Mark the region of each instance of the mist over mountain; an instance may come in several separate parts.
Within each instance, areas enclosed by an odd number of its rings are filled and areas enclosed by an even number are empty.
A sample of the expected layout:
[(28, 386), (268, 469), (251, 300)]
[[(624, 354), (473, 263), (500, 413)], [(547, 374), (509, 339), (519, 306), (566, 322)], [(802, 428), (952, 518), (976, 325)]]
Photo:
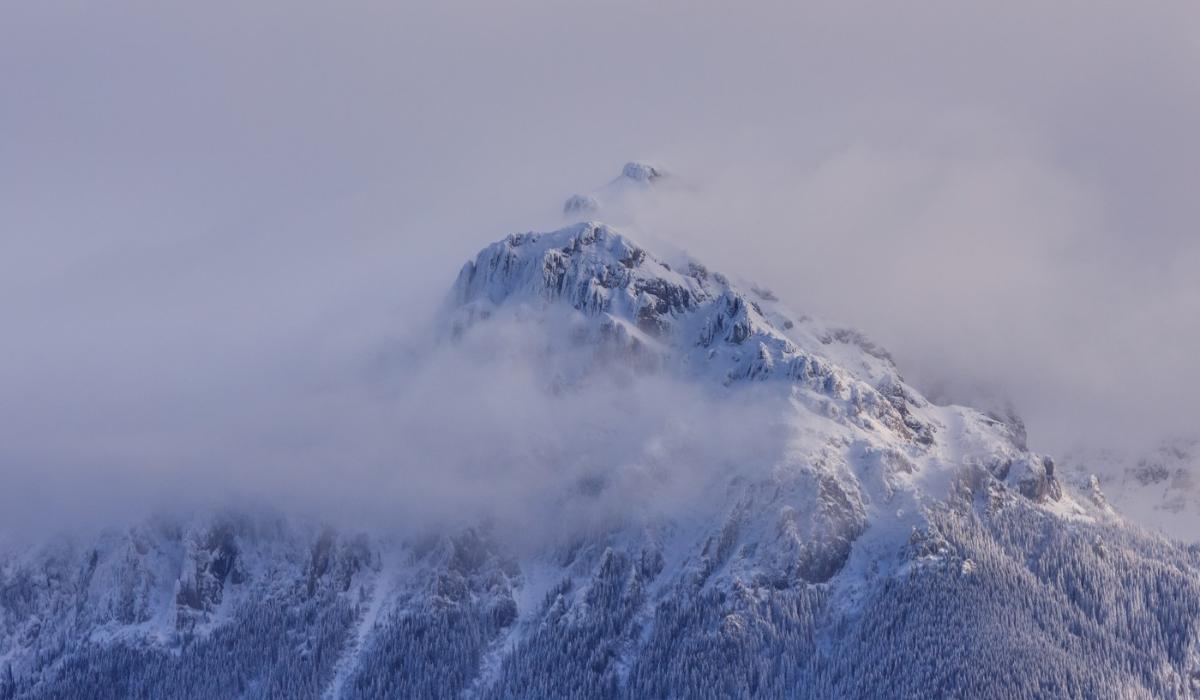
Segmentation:
[(444, 698), (1200, 697), (1200, 455), (1195, 396), (1200, 388), (1200, 200), (1191, 192), (1200, 177), (1200, 13), (1193, 4), (922, 2), (880, 8), (823, 3), (505, 3), (90, 3), (50, 0), (0, 10), (0, 698)]
[[(1127, 523), (1109, 502), (1097, 479), (1064, 480), (1054, 458), (1030, 450), (1018, 416), (932, 402), (904, 380), (890, 353), (859, 331), (798, 313), (763, 285), (741, 282), (680, 251), (649, 248), (633, 234), (588, 217), (552, 231), (515, 233), (484, 248), (463, 266), (423, 332), (381, 352), (370, 386), (376, 421), (295, 446), (309, 460), (326, 459), (323, 472), (259, 473), (236, 486), (279, 484), (277, 498), (242, 491), (220, 504), (215, 488), (194, 497), (189, 512), (162, 509), (103, 529), (9, 537), (0, 550), (0, 690), (4, 697), (603, 697), (1057, 696), (1188, 697), (1200, 689), (1200, 561), (1196, 550)], [(631, 163), (585, 211), (569, 198), (565, 216), (629, 216), (628, 203), (647, 195), (649, 167)]]
[[(6, 473), (41, 495), (3, 502), (6, 520), (76, 511), (90, 501), (89, 475), (130, 473), (124, 488), (247, 455), (272, 422), (284, 444), (314, 432), (289, 423), (337, 421), (343, 407), (319, 415), (313, 388), (341, 392), (360, 357), (391, 334), (406, 335), (445, 290), (444, 272), (509, 231), (556, 229), (566, 198), (612, 179), (625, 158), (648, 159), (687, 179), (692, 197), (666, 198), (640, 214), (652, 234), (769, 287), (804, 310), (864, 329), (893, 352), (916, 385), (954, 389), (951, 400), (972, 403), (980, 387), (1009, 399), (1026, 419), (1033, 442), (1054, 454), (1092, 445), (1137, 451), (1170, 435), (1195, 433), (1191, 412), (1200, 350), (1196, 182), (1200, 160), (1192, 125), (1200, 120), (1194, 6), (1169, 1), (1150, 12), (1118, 2), (1076, 8), (1029, 2), (875, 8), (757, 2), (741, 9), (624, 3), (590, 9), (524, 1), (507, 8), (418, 6), (333, 9), (306, 2), (190, 8), (56, 2), (7, 7), (0, 28), (0, 79), (9, 98), (0, 114), (0, 317), (4, 318), (0, 444)], [(250, 467), (298, 459), (258, 443)], [(227, 455), (197, 456), (239, 442)]]

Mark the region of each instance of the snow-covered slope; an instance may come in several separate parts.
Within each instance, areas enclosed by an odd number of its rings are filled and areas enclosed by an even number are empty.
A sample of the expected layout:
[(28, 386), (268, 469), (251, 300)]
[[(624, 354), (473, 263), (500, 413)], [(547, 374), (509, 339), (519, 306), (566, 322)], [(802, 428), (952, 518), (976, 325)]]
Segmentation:
[[(163, 519), (87, 541), (61, 537), (0, 552), (0, 697), (742, 697), (1186, 697), (1200, 693), (1200, 552), (1125, 526), (1097, 488), (1065, 488), (1051, 458), (1028, 451), (1018, 424), (963, 407), (934, 405), (905, 382), (887, 353), (857, 332), (792, 312), (765, 289), (737, 284), (695, 260), (656, 254), (615, 228), (589, 219), (552, 232), (515, 234), (485, 248), (457, 275), (444, 317), (443, 347), (485, 341), (498, 329), (522, 335), (544, 377), (546, 403), (584, 395), (614, 376), (627, 383), (663, 376), (695, 388), (700, 401), (757, 408), (727, 431), (752, 433), (754, 442), (710, 470), (675, 464), (697, 456), (652, 434), (612, 434), (609, 443), (638, 440), (650, 466), (637, 484), (640, 508), (591, 530), (544, 522), (557, 535), (520, 548), (487, 521), (431, 532), (341, 532), (280, 516), (225, 513), (185, 520)], [(599, 474), (554, 494), (567, 511), (601, 499), (629, 501), (628, 485)], [(698, 482), (684, 508), (653, 508), (680, 473)], [(647, 186), (659, 173), (627, 166), (621, 178)], [(603, 442), (587, 441), (593, 462), (604, 463)]]
[(1200, 440), (1175, 438), (1163, 441), (1157, 448), (1138, 456), (1111, 450), (1082, 450), (1066, 455), (1064, 462), (1071, 477), (1083, 484), (1094, 475), (1107, 498), (1114, 508), (1134, 521), (1173, 537), (1189, 542), (1200, 542)]

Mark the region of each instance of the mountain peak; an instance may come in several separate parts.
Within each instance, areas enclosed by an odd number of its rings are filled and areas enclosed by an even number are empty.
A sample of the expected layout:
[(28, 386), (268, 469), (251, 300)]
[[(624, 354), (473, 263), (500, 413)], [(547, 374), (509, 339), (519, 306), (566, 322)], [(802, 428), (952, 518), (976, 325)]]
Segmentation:
[(630, 161), (623, 166), (621, 174), (602, 187), (588, 194), (574, 194), (565, 201), (562, 214), (569, 219), (591, 217), (600, 212), (611, 214), (614, 209), (620, 209), (632, 200), (644, 195), (652, 186), (668, 175), (663, 167), (642, 162)]
[(860, 335), (843, 329), (825, 328), (805, 317), (794, 321), (773, 294), (754, 287), (745, 290), (690, 257), (672, 265), (607, 224), (588, 220), (549, 233), (516, 233), (486, 247), (462, 268), (453, 289), (452, 327), (456, 335), (497, 316), (562, 311), (575, 316), (571, 357), (580, 358), (580, 374), (596, 370), (596, 357), (625, 358), (633, 366), (657, 368), (726, 385), (747, 381), (777, 381), (789, 383), (835, 404), (823, 409), (874, 429), (886, 429), (928, 444), (933, 430), (910, 410), (922, 402), (913, 391), (904, 388), (887, 355)]
[(665, 174), (663, 169), (645, 163), (632, 161), (625, 164), (623, 168), (621, 177), (630, 179), (638, 182), (649, 183), (661, 177)]

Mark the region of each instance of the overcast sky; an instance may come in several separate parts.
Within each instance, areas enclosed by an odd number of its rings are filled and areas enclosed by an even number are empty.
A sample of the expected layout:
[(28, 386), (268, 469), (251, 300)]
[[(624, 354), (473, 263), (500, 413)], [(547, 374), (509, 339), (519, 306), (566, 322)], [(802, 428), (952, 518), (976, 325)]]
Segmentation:
[(964, 399), (1007, 395), (1027, 418), (1034, 448), (1061, 452), (1082, 441), (1130, 446), (1170, 433), (1197, 432), (1200, 342), (1200, 137), (1200, 7), (1191, 2), (589, 3), (57, 2), (7, 2), (0, 10), (0, 477), (8, 511), (65, 508), (117, 474), (199, 473), (239, 450), (266, 466), (289, 459), (319, 431), (354, 422), (363, 408), (310, 400), (368, 365), (387, 343), (419, 326), (469, 255), (511, 231), (553, 227), (564, 196), (609, 181), (627, 159), (655, 159), (689, 182), (694, 195), (647, 212), (647, 224), (718, 269), (766, 282), (798, 310), (851, 322), (892, 349), (907, 377), (928, 391)]

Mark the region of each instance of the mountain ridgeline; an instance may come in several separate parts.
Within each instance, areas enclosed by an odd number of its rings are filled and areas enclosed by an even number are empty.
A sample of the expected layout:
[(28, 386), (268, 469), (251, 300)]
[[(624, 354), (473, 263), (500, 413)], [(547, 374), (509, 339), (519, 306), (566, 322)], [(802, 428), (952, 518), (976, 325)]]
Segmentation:
[[(1110, 507), (1094, 480), (1085, 488), (1061, 480), (1052, 458), (1029, 451), (1017, 419), (928, 401), (903, 379), (888, 353), (857, 331), (795, 313), (766, 288), (738, 283), (682, 254), (657, 255), (628, 233), (597, 221), (630, 194), (644, 196), (672, 176), (660, 168), (631, 164), (606, 188), (568, 200), (565, 214), (583, 219), (554, 232), (514, 234), (487, 247), (462, 268), (448, 298), (441, 344), (479, 342), (500, 326), (532, 340), (548, 403), (587, 394), (599, 383), (665, 377), (697, 388), (706, 401), (758, 401), (772, 418), (753, 449), (692, 476), (698, 483), (685, 508), (650, 510), (542, 540), (538, 547), (516, 546), (486, 518), (437, 531), (347, 530), (281, 514), (222, 511), (186, 518), (162, 516), (89, 538), (61, 536), (0, 549), (0, 698), (827, 698), (831, 697), (1110, 698), (1200, 698), (1200, 551), (1129, 524)], [(557, 496), (568, 508), (610, 496), (618, 484), (599, 473)], [(640, 487), (651, 504), (666, 481), (652, 467)], [(682, 459), (641, 434), (657, 465)], [(692, 473), (675, 463), (670, 478)]]

